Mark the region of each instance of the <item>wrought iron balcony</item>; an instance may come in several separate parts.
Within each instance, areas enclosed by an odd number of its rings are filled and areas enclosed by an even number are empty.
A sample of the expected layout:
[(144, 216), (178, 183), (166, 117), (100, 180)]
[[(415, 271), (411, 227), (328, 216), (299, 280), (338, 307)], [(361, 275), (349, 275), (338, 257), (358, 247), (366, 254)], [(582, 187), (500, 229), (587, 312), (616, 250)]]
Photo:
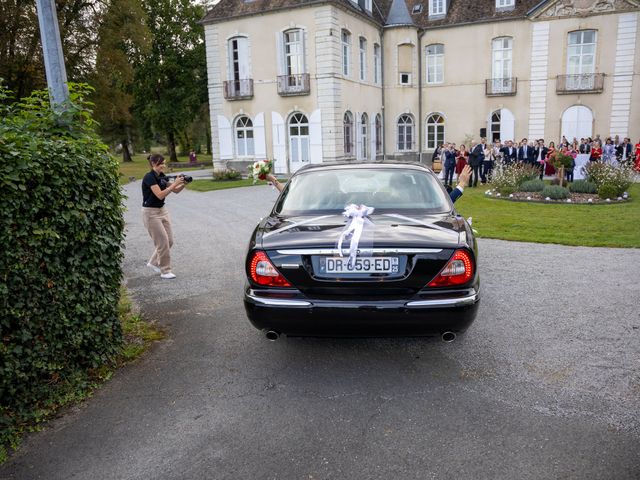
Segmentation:
[(486, 96), (509, 96), (516, 95), (517, 91), (517, 78), (514, 77), (510, 78), (496, 78), (486, 79), (485, 89), (486, 93)]
[(306, 74), (299, 74), (279, 76), (277, 78), (278, 94), (283, 96), (306, 95), (310, 93), (310, 75), (305, 73)]
[(224, 81), (224, 98), (228, 100), (238, 100), (249, 99), (253, 97), (253, 79), (238, 79), (240, 80)]
[(589, 73), (588, 74), (568, 75), (557, 75), (556, 92), (558, 94), (591, 93), (601, 93), (604, 88), (604, 73)]

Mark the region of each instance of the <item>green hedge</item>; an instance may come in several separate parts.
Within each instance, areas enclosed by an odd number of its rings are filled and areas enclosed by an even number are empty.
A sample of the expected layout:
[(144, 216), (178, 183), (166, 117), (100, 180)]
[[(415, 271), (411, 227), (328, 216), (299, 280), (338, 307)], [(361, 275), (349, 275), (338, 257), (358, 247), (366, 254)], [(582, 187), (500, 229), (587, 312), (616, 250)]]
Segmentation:
[(575, 181), (569, 185), (570, 192), (592, 194), (597, 193), (597, 189), (596, 185), (592, 183), (585, 179), (581, 179)]
[(89, 379), (91, 371), (112, 360), (119, 351), (122, 336), (117, 311), (121, 273), (123, 233), (123, 198), (118, 182), (118, 164), (94, 132), (94, 123), (83, 99), (90, 93), (88, 87), (79, 86), (72, 88), (71, 105), (64, 114), (56, 114), (50, 109), (48, 97), (43, 91), (7, 108), (7, 91), (0, 87), (0, 186), (3, 201), (0, 216), (0, 243), (4, 249), (0, 261), (0, 307), (0, 452), (15, 440), (15, 432), (34, 422), (64, 395), (68, 395), (69, 387)]
[(522, 183), (519, 190), (523, 192), (540, 192), (544, 189), (546, 185), (543, 180), (537, 179), (529, 180)]
[(546, 187), (542, 190), (541, 194), (543, 197), (552, 199), (556, 200), (561, 199), (565, 199), (570, 197), (570, 193), (568, 189), (564, 187), (551, 185)]

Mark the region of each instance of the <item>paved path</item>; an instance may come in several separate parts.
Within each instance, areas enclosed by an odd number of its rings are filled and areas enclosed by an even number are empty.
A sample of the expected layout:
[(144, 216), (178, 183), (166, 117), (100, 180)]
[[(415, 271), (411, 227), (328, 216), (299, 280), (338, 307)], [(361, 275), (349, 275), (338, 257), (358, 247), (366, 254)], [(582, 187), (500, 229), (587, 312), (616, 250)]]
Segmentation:
[(127, 249), (124, 267), (129, 289), (147, 316), (158, 319), (170, 335), (137, 363), (123, 369), (89, 401), (39, 433), (29, 436), (18, 454), (0, 469), (0, 479), (403, 479), (640, 479), (640, 314), (638, 310), (640, 250), (582, 248), (480, 240), (483, 302), (477, 320), (467, 333), (450, 345), (434, 339), (283, 339), (271, 344), (247, 322), (241, 304), (243, 256), (252, 227), (270, 208), (276, 195), (268, 186), (203, 193), (187, 192), (168, 198), (176, 234), (174, 256), (175, 281), (163, 281), (144, 266), (152, 245), (140, 223), (139, 181), (126, 187), (129, 197)]

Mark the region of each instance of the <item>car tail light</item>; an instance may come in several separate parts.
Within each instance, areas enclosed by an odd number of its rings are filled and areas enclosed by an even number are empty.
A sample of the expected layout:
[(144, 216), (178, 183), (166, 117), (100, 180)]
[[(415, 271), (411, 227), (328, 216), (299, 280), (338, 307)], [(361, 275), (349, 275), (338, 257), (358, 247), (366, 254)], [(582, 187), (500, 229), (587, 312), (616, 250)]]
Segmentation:
[(249, 270), (251, 280), (258, 285), (281, 287), (291, 287), (290, 283), (283, 277), (271, 262), (265, 252), (261, 251), (254, 251), (251, 258)]
[(456, 251), (444, 268), (441, 271), (428, 285), (428, 287), (444, 287), (462, 285), (466, 283), (472, 279), (474, 274), (474, 264), (471, 255), (467, 250), (462, 249)]

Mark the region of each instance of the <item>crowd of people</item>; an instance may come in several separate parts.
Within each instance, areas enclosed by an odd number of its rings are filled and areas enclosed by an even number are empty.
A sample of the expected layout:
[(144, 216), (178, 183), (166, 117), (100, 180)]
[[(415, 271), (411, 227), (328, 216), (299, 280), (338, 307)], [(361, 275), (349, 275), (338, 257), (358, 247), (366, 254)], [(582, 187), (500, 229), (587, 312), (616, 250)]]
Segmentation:
[(631, 165), (640, 172), (640, 141), (634, 146), (628, 137), (621, 140), (617, 134), (614, 138), (608, 137), (604, 141), (597, 134), (594, 138), (574, 138), (570, 143), (564, 135), (557, 145), (553, 141), (546, 145), (544, 139), (529, 141), (526, 137), (516, 145), (513, 140), (507, 140), (503, 143), (496, 139), (492, 145), (482, 138), (480, 142), (471, 141), (469, 149), (463, 144), (458, 147), (455, 143), (444, 143), (434, 151), (433, 160), (440, 160), (444, 174), (444, 185), (452, 186), (454, 172), (458, 178), (465, 165), (469, 165), (473, 171), (469, 186), (476, 187), (479, 182), (484, 184), (491, 181), (493, 170), (497, 162), (504, 166), (519, 162), (538, 167), (541, 180), (544, 175), (552, 175), (556, 172), (552, 162), (558, 152), (573, 158), (573, 164), (565, 169), (566, 180), (572, 182), (575, 165), (575, 159), (579, 154), (588, 155), (591, 162), (603, 162), (615, 165), (622, 164)]

